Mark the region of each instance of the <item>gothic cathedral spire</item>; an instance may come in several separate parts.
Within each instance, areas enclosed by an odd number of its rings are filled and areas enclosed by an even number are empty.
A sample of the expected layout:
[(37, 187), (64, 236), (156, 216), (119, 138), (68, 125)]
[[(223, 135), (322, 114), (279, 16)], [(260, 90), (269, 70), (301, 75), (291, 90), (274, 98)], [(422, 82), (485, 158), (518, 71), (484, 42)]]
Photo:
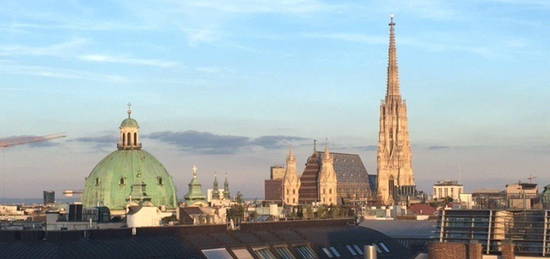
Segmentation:
[(415, 182), (412, 167), (412, 152), (409, 138), (408, 127), (407, 109), (405, 101), (401, 98), (398, 72), (397, 55), (397, 49), (395, 37), (395, 24), (393, 14), (389, 23), (390, 31), (390, 37), (388, 54), (387, 87), (387, 91), (386, 96), (380, 107), (380, 124), (377, 163), (378, 185), (378, 197), (382, 204), (387, 205), (391, 205), (397, 201), (397, 196), (408, 195), (412, 195), (415, 191)]
[(386, 96), (400, 96), (400, 88), (398, 68), (397, 55), (396, 41), (395, 36), (395, 26), (394, 17), (393, 14), (390, 18), (390, 23), (388, 24), (390, 27), (390, 39), (388, 51), (388, 57), (387, 80), (387, 91)]

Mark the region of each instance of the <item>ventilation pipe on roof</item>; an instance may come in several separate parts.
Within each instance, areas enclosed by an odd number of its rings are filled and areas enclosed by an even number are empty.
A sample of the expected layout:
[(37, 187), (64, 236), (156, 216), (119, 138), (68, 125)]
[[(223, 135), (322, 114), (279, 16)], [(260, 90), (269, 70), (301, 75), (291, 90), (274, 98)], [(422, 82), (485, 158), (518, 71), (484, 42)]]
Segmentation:
[(367, 259), (377, 259), (377, 251), (375, 245), (365, 245), (364, 248), (364, 258)]

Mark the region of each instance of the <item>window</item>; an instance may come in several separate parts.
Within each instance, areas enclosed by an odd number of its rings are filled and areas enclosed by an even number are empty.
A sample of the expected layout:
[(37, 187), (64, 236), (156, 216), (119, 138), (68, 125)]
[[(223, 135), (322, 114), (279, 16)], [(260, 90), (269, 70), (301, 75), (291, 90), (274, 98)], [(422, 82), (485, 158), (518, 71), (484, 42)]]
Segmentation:
[(286, 194), (289, 195), (289, 189), (286, 189)]
[(332, 194), (332, 189), (329, 189), (329, 194)]
[(296, 194), (296, 189), (293, 189), (293, 194)]
[(95, 185), (98, 186), (100, 185), (100, 180), (101, 179), (97, 178), (95, 180)]
[(358, 245), (354, 244), (353, 247), (359, 255), (363, 255), (363, 251)]
[(390, 251), (389, 248), (384, 244), (386, 243), (380, 242), (377, 244), (387, 253), (391, 252)]
[(205, 249), (200, 251), (205, 255), (206, 258), (211, 259), (231, 259), (233, 258), (225, 248), (217, 248), (213, 249)]
[(128, 131), (127, 136), (127, 145), (131, 145), (131, 135)]
[(309, 246), (303, 245), (304, 246), (299, 246), (295, 247), (296, 250), (301, 257), (301, 258), (306, 259), (313, 259), (317, 258), (316, 254), (314, 252)]
[(293, 203), (296, 203), (295, 198), (293, 198)]
[(162, 177), (158, 177), (158, 183), (159, 185), (163, 185), (163, 181)]
[(327, 193), (326, 192), (326, 189), (323, 188), (323, 194)]
[(123, 132), (122, 137), (122, 144), (124, 145), (126, 142), (126, 136)]
[(125, 183), (125, 178), (123, 177), (121, 177), (119, 181), (120, 186), (121, 185), (124, 185)]
[(322, 248), (322, 250), (329, 258), (333, 258), (334, 257), (330, 251), (326, 248)]
[(233, 252), (238, 259), (254, 259), (253, 257), (246, 248), (242, 248), (240, 249), (232, 249)]
[(346, 247), (350, 253), (354, 256), (357, 256), (358, 255), (354, 248), (349, 245), (346, 245)]
[(137, 145), (137, 132), (135, 132), (134, 135), (134, 145), (138, 146)]
[(291, 252), (287, 247), (276, 247), (275, 250), (281, 258), (286, 259), (295, 259), (294, 255)]
[(254, 254), (255, 252), (256, 256), (262, 259), (276, 259), (275, 255), (269, 250), (270, 249), (266, 247), (264, 248), (254, 249)]
[(338, 257), (342, 256), (340, 254), (336, 249), (337, 248), (331, 247), (329, 248), (330, 250), (333, 254), (334, 255), (337, 257)]

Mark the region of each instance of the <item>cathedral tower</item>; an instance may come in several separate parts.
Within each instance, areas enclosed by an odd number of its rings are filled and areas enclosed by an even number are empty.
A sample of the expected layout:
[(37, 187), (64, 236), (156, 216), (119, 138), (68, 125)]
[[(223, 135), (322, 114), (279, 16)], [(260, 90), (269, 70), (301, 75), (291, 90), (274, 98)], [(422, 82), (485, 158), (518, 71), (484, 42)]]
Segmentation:
[(332, 154), (328, 150), (328, 146), (326, 146), (322, 158), (322, 162), (321, 169), (319, 175), (319, 193), (320, 203), (323, 205), (337, 205), (337, 177), (336, 172), (334, 168), (334, 162)]
[(289, 154), (286, 163), (286, 168), (285, 173), (283, 179), (283, 204), (287, 205), (291, 205), (293, 206), (298, 205), (299, 199), (300, 180), (297, 174), (296, 169), (296, 158), (292, 151), (293, 150), (289, 150)]
[(388, 56), (387, 85), (387, 90), (385, 98), (380, 107), (380, 124), (377, 161), (378, 187), (378, 197), (383, 204), (388, 205), (395, 203), (397, 199), (396, 195), (406, 195), (414, 193), (415, 189), (415, 183), (412, 166), (412, 152), (409, 137), (406, 101), (401, 98), (398, 70), (396, 42), (393, 15), (389, 23), (390, 31), (390, 36)]

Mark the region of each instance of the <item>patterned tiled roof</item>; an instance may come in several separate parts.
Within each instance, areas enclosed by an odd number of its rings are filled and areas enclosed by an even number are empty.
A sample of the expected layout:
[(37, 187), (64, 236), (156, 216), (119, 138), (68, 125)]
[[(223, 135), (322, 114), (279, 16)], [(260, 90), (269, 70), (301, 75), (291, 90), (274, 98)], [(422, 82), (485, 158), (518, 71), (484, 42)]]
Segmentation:
[[(357, 195), (356, 199), (362, 199), (371, 194), (371, 186), (368, 173), (359, 155), (357, 154), (353, 154), (330, 152), (334, 160), (333, 164), (337, 175), (338, 193), (338, 199), (345, 198), (351, 198)], [(308, 161), (301, 177), (300, 202), (308, 202), (317, 201), (318, 197), (317, 192), (318, 177), (322, 163), (322, 151), (317, 151), (308, 158)]]

